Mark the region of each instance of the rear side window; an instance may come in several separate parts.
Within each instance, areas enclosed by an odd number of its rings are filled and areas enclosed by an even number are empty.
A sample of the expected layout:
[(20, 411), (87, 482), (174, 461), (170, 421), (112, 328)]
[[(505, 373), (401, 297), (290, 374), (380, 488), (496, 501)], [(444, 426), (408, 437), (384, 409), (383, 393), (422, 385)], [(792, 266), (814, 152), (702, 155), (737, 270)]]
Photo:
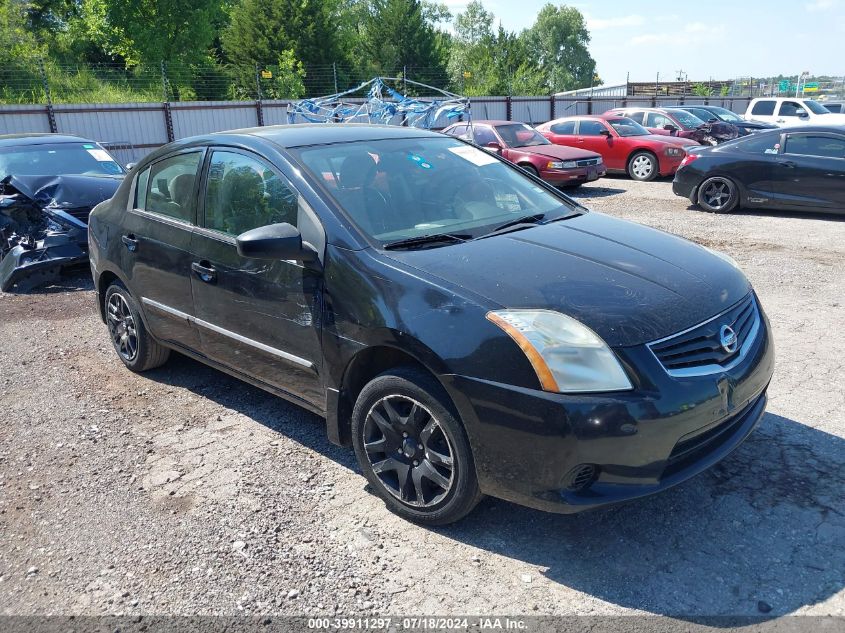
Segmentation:
[(557, 123), (550, 126), (551, 133), (562, 135), (571, 135), (575, 134), (575, 121), (567, 121), (565, 122)]
[(845, 158), (845, 140), (837, 137), (821, 135), (801, 134), (792, 134), (787, 136), (785, 147), (785, 153), (790, 154), (836, 158), (840, 159)]
[(210, 162), (206, 190), (204, 224), (207, 228), (235, 236), (252, 229), (276, 223), (287, 223), (297, 226), (298, 196), (270, 166), (262, 161), (239, 153), (224, 151), (214, 151)]
[(624, 115), (628, 118), (642, 125), (645, 117), (645, 112), (641, 111), (632, 111)]
[[(193, 217), (195, 206), (195, 186), (197, 173), (202, 154), (198, 151), (176, 155), (154, 163), (149, 170), (147, 191), (143, 208), (148, 211), (163, 215), (187, 222), (193, 222)], [(139, 185), (141, 179), (139, 175)]]
[(761, 115), (765, 116), (774, 114), (775, 105), (775, 101), (769, 100), (759, 101), (753, 106), (751, 114), (754, 115)]
[(589, 136), (595, 136), (602, 135), (600, 134), (607, 129), (605, 127), (600, 121), (582, 120), (581, 119), (579, 127), (579, 134)]
[(778, 154), (780, 147), (780, 134), (767, 134), (765, 135), (753, 135), (739, 142), (736, 146), (743, 152), (754, 154)]

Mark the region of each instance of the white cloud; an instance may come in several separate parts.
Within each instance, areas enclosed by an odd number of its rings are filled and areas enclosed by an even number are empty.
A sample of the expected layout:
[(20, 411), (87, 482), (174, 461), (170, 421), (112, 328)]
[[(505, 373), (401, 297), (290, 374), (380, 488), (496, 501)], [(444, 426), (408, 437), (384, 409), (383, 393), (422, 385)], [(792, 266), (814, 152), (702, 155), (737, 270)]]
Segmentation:
[(839, 0), (813, 0), (815, 1), (806, 4), (805, 7), (808, 11), (813, 12), (825, 11), (836, 8), (839, 4)]
[(592, 31), (597, 30), (632, 27), (639, 26), (645, 23), (645, 19), (642, 15), (634, 14), (624, 16), (608, 18), (596, 18), (586, 13), (585, 17), (588, 29)]
[(715, 26), (699, 22), (693, 22), (686, 25), (681, 32), (674, 31), (672, 32), (648, 33), (635, 36), (630, 39), (630, 44), (635, 45), (654, 44), (687, 45), (718, 41), (724, 38), (727, 29), (722, 25)]

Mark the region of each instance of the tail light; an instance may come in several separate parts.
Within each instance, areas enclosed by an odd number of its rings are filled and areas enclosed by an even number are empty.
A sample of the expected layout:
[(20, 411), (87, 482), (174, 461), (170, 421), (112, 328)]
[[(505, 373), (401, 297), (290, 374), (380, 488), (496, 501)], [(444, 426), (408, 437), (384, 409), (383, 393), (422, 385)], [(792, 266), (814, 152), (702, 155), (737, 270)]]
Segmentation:
[(698, 154), (688, 153), (682, 160), (679, 166), (679, 169), (693, 162), (699, 158)]

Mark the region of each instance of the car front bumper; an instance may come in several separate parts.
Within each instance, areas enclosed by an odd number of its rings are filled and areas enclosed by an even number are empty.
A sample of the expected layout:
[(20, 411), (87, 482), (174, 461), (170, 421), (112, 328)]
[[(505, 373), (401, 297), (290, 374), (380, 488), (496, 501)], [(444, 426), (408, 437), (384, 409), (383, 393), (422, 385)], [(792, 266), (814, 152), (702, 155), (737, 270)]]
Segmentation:
[(577, 184), (594, 181), (606, 175), (606, 165), (602, 164), (573, 168), (575, 169), (545, 169), (540, 172), (540, 177), (547, 182), (556, 186), (564, 186)]
[[(663, 491), (713, 466), (736, 448), (753, 430), (764, 414), (767, 388), (773, 372), (774, 354), (769, 326), (761, 310), (762, 328), (743, 362), (719, 374), (679, 378), (669, 376), (647, 346), (615, 350), (623, 363), (636, 377), (634, 391), (611, 394), (558, 394), (510, 386), (457, 375), (441, 376), (467, 428), (482, 492), (523, 505), (553, 512), (571, 513), (634, 499)], [(598, 474), (584, 488), (573, 488), (573, 477), (586, 466), (592, 466)]]

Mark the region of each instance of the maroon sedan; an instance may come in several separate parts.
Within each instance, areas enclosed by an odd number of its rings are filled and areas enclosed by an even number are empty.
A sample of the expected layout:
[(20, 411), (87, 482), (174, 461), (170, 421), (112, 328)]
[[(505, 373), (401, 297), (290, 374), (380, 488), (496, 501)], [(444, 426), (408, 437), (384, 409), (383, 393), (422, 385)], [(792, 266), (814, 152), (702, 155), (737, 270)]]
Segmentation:
[(478, 121), (456, 123), (444, 129), (443, 133), (469, 140), (486, 149), (495, 152), (529, 172), (556, 186), (565, 187), (576, 187), (586, 182), (593, 181), (605, 175), (606, 169), (601, 156), (595, 152), (554, 145), (526, 123), (507, 121), (482, 120)]

